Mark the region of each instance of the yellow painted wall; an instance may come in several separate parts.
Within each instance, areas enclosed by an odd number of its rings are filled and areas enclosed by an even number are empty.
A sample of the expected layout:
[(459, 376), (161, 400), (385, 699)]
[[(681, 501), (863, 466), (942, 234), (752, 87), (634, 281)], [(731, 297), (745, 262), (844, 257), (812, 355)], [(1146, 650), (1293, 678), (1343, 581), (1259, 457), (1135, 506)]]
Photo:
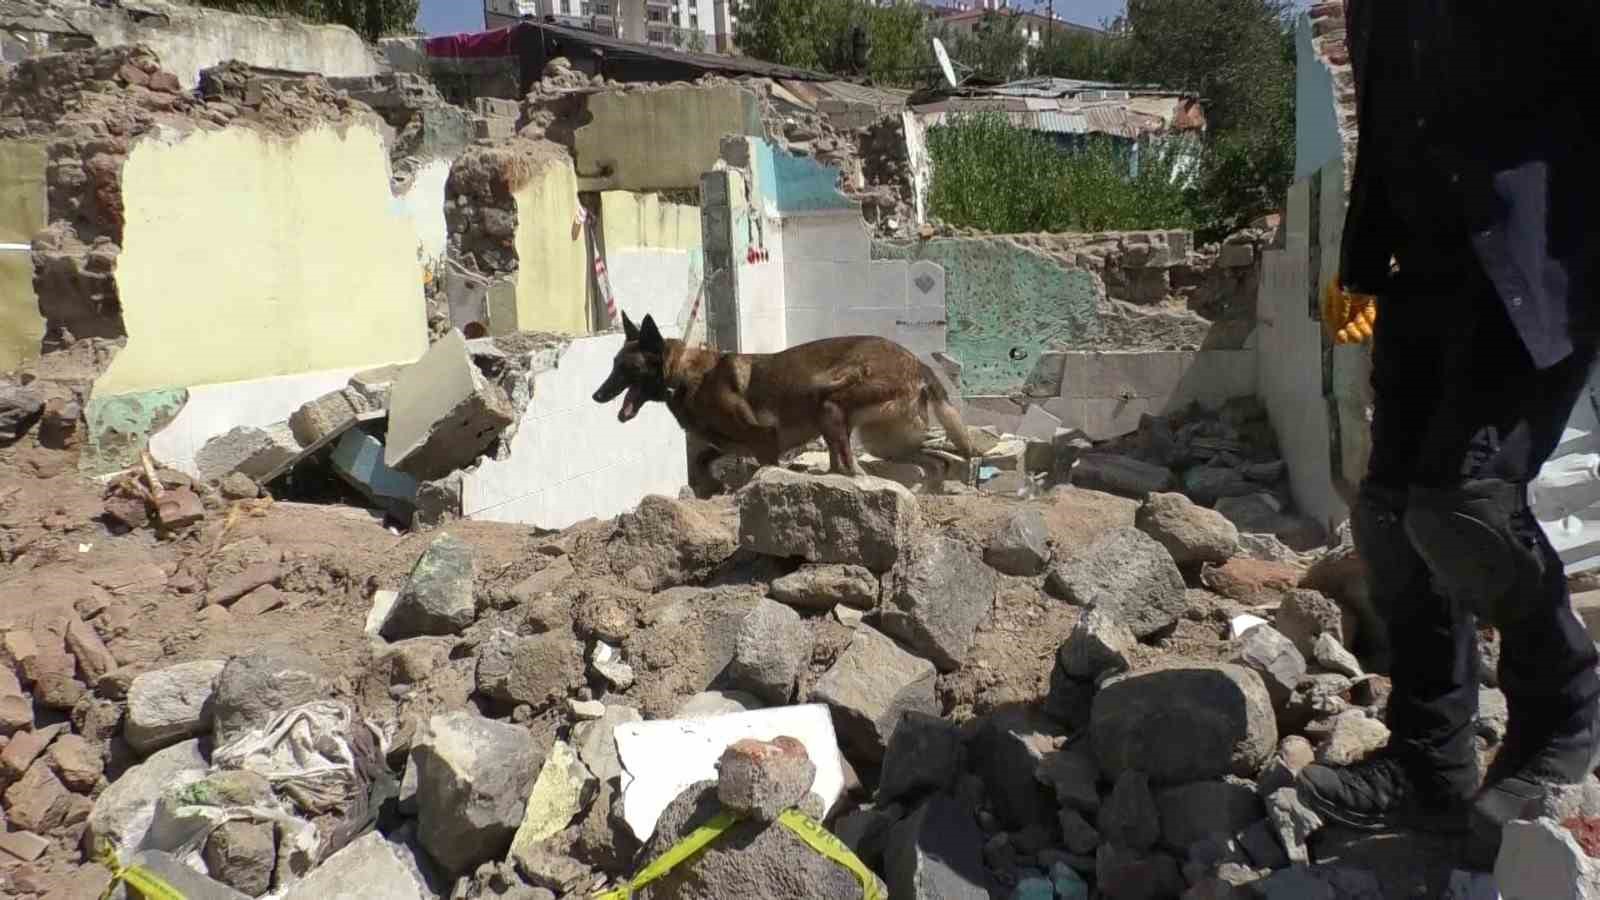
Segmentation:
[(516, 248), (519, 268), (516, 280), (517, 327), (522, 330), (574, 335), (589, 334), (587, 242), (581, 235), (574, 240), (572, 226), (577, 214), (577, 184), (571, 160), (562, 155), (551, 160), (513, 195), (517, 212)]
[(699, 207), (662, 201), (659, 194), (624, 191), (609, 191), (601, 193), (601, 221), (605, 246), (609, 250), (643, 247), (697, 251), (701, 249), (701, 212)]
[[(721, 138), (726, 134), (761, 135), (758, 103), (754, 94), (734, 85), (711, 89), (689, 86), (653, 90), (594, 94), (589, 98), (587, 108), (592, 120), (574, 131), (574, 149), (585, 190), (669, 190), (698, 188), (701, 175), (719, 159)], [(594, 175), (609, 166), (611, 175)]]
[(286, 141), (242, 127), (139, 142), (132, 150), (122, 171), (126, 232), (116, 273), (129, 342), (96, 385), (96, 393), (110, 394), (414, 360), (428, 347), (416, 233), (406, 218), (392, 213), (387, 151), (377, 130), (365, 125), (350, 125), (342, 133), (324, 125)]
[[(0, 244), (27, 244), (46, 223), (47, 206), (45, 181), (46, 149), (41, 142), (0, 142)], [(38, 356), (45, 321), (39, 314), (32, 283), (31, 252), (0, 249), (0, 372), (8, 371), (25, 361)]]

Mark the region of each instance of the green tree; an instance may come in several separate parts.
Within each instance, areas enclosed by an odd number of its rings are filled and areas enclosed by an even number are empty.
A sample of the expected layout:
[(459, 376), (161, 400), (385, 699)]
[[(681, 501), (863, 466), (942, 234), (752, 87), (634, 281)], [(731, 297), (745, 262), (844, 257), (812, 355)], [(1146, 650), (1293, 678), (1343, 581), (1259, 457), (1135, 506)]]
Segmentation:
[(194, 0), (198, 5), (228, 11), (259, 15), (292, 17), (315, 23), (338, 24), (349, 27), (371, 42), (385, 35), (414, 33), (420, 0)]
[(1109, 29), (1101, 34), (1074, 30), (1057, 30), (1044, 41), (1042, 46), (1030, 54), (1029, 69), (1031, 75), (1094, 81), (1122, 82), (1128, 79), (1128, 65), (1125, 50), (1126, 44), (1117, 33)]
[(703, 31), (697, 28), (689, 30), (685, 43), (685, 48), (688, 52), (699, 53), (705, 52), (707, 47), (706, 37)]
[[(881, 7), (864, 0), (745, 0), (739, 4), (736, 43), (749, 56), (776, 63), (842, 74), (862, 74), (879, 83), (902, 84), (918, 81), (921, 72), (933, 64), (927, 39), (926, 14), (916, 5), (904, 2)], [(851, 32), (859, 25), (866, 40), (867, 68), (858, 73)]]

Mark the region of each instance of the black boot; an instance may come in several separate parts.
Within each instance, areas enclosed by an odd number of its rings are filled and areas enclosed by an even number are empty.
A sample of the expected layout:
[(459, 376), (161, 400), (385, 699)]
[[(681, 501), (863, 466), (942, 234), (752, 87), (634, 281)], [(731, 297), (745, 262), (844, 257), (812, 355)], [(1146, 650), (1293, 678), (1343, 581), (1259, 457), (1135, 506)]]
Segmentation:
[(1528, 726), (1508, 731), (1507, 740), (1489, 771), (1483, 787), (1473, 800), (1470, 819), (1471, 835), (1467, 851), (1468, 863), (1479, 868), (1492, 868), (1499, 846), (1503, 826), (1510, 820), (1533, 817), (1551, 785), (1579, 784), (1592, 773), (1600, 759), (1600, 706), (1588, 702), (1554, 729), (1544, 728), (1541, 735), (1529, 734), (1534, 729)]
[(1386, 749), (1367, 761), (1347, 766), (1308, 765), (1298, 776), (1297, 791), (1300, 801), (1328, 822), (1363, 831), (1381, 831), (1399, 828), (1456, 834), (1467, 829), (1468, 800), (1464, 794), (1437, 777), (1421, 775), (1417, 766), (1408, 763), (1396, 752)]

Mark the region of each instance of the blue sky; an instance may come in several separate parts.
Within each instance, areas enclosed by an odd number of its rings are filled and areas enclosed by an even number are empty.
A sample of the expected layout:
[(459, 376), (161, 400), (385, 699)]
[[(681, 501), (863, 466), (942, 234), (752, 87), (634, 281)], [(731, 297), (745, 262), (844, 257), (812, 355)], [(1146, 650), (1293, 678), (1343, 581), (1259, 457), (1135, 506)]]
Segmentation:
[[(478, 30), (483, 27), (482, 6), (481, 0), (422, 0), (419, 25), (426, 34), (442, 34)], [(1097, 26), (1104, 20), (1120, 14), (1125, 7), (1125, 0), (1055, 0), (1056, 13), (1071, 21)], [(1027, 0), (1013, 0), (1019, 6), (1028, 6)], [(1039, 0), (1035, 5), (1042, 10), (1046, 0)]]

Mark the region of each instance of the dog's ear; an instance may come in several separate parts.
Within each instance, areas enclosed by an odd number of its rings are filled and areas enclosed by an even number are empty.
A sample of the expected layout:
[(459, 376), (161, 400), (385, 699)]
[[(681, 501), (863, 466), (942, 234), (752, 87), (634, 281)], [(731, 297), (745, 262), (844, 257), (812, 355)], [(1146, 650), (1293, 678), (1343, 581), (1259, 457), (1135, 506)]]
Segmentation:
[(625, 311), (621, 313), (625, 337), (625, 342), (633, 342), (638, 340), (640, 336), (640, 329), (630, 320)]
[(664, 352), (664, 340), (655, 323), (652, 315), (647, 314), (643, 320), (640, 329), (639, 337), (640, 349), (646, 352), (659, 353)]

